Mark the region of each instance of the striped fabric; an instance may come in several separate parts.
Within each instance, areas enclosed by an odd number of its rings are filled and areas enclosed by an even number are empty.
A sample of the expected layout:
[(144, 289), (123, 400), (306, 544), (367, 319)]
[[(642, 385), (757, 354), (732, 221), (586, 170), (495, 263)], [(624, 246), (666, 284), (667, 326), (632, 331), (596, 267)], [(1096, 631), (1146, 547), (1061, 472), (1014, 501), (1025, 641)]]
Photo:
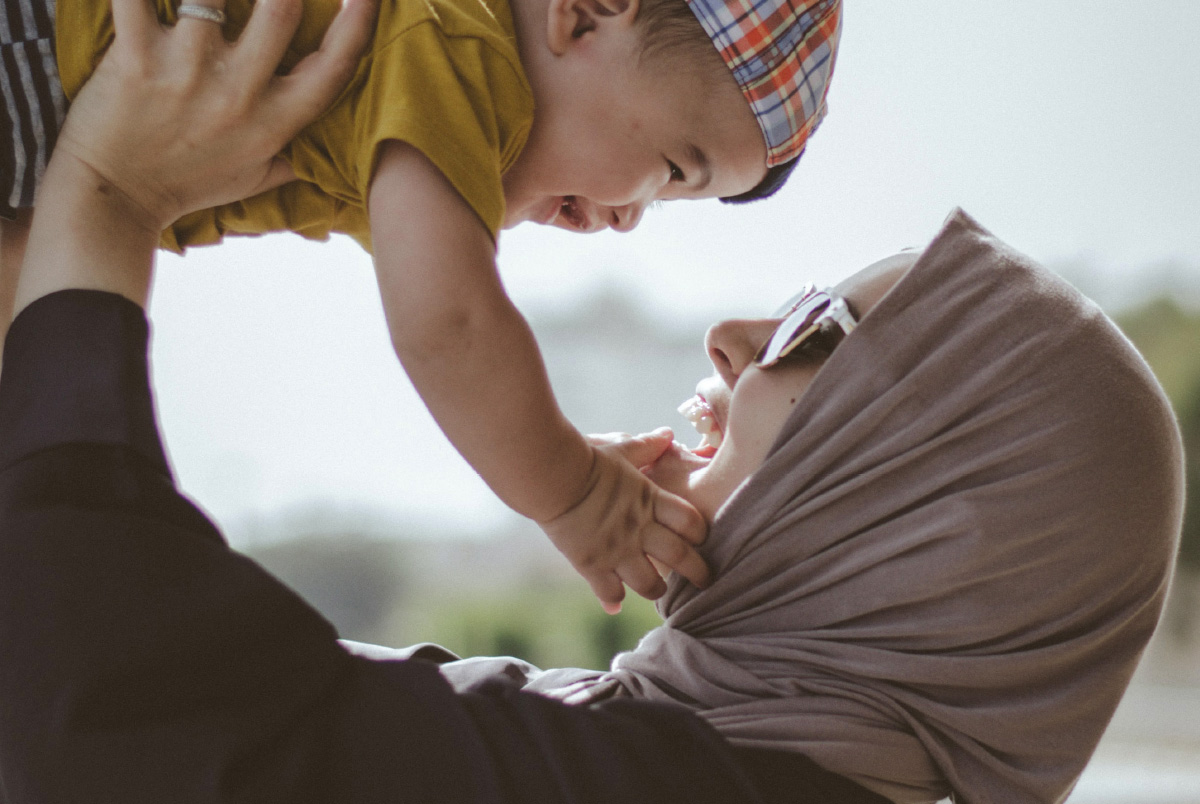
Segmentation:
[(16, 209), (31, 207), (37, 185), (41, 178), (66, 112), (66, 101), (59, 81), (54, 46), (55, 0), (0, 0), (0, 161), (0, 213), (11, 218)]
[(825, 101), (834, 66), (841, 25), (841, 0), (686, 0), (728, 66), (753, 111), (768, 148), (767, 166), (782, 165), (798, 157), (827, 110)]

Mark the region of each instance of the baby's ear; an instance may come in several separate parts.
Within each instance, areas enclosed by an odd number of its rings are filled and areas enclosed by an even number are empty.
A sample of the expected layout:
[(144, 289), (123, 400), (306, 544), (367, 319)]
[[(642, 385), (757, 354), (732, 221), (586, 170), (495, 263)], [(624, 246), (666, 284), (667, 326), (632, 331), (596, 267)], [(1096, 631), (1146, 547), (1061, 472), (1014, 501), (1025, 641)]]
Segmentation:
[(605, 25), (620, 27), (631, 26), (636, 18), (640, 5), (639, 0), (548, 0), (547, 39), (551, 51), (556, 55), (563, 55), (573, 42)]

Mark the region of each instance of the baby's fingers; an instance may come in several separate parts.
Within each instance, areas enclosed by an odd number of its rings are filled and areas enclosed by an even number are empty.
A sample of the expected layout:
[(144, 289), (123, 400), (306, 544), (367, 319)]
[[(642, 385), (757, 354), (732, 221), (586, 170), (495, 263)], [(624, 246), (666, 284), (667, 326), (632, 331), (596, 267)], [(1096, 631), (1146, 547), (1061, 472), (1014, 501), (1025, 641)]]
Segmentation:
[(600, 601), (605, 612), (609, 614), (618, 614), (621, 610), (621, 603), (625, 595), (624, 586), (619, 576), (609, 570), (604, 572), (582, 573), (594, 594)]
[(610, 442), (610, 447), (618, 455), (635, 467), (640, 468), (651, 464), (663, 455), (673, 442), (673, 432), (668, 427), (662, 427), (650, 433), (645, 433), (635, 436), (622, 438), (618, 441)]
[(643, 541), (643, 546), (647, 556), (657, 564), (675, 571), (699, 588), (705, 588), (709, 584), (711, 573), (704, 560), (692, 545), (682, 539), (675, 533), (660, 525), (653, 525), (648, 530)]
[(657, 523), (674, 532), (691, 544), (702, 544), (707, 536), (707, 524), (701, 514), (689, 502), (678, 496), (662, 490), (655, 486), (656, 492), (654, 500), (654, 518)]
[(667, 590), (666, 584), (659, 573), (644, 554), (640, 554), (635, 557), (626, 560), (618, 567), (618, 574), (625, 584), (636, 593), (646, 599), (654, 600), (662, 596)]

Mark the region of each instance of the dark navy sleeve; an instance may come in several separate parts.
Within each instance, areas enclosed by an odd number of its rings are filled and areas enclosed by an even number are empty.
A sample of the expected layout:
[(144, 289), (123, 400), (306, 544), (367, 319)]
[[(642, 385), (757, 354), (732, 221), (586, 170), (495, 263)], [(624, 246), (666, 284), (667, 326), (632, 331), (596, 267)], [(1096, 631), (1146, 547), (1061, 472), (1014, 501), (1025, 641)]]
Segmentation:
[(3, 387), (0, 392), (0, 468), (6, 468), (39, 451), (63, 445), (95, 444), (129, 448), (165, 475), (168, 470), (155, 419), (148, 375), (147, 347), (150, 330), (142, 308), (118, 294), (69, 289), (36, 300), (12, 323), (5, 345)]
[(682, 709), (631, 701), (584, 709), (505, 689), (456, 694), (430, 662), (355, 658), (342, 649), (330, 624), (279, 581), (228, 547), (218, 529), (176, 489), (159, 437), (147, 369), (148, 326), (142, 309), (116, 294), (77, 290), (52, 294), (27, 307), (9, 329), (0, 381), (0, 801), (4, 804), (215, 802), (380, 804), (402, 802), (724, 803), (760, 800), (729, 747), (709, 726)]
[(213, 801), (296, 802), (434, 800), (489, 800), (486, 755), (472, 737), (472, 725), (432, 666), (422, 663), (373, 663), (352, 658), (337, 644), (334, 629), (317, 612), (250, 560), (230, 550), (216, 527), (175, 488), (158, 435), (147, 369), (148, 326), (142, 308), (114, 294), (65, 290), (30, 304), (9, 329), (0, 384), (0, 754), (0, 775), (5, 803)]

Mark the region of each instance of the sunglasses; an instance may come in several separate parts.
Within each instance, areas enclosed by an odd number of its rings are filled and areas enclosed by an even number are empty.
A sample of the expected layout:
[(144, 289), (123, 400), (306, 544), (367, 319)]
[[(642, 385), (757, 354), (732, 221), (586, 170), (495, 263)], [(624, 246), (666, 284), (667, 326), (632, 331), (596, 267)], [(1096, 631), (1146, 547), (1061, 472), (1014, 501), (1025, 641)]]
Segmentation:
[(800, 293), (793, 297), (770, 317), (784, 319), (755, 357), (754, 364), (762, 369), (772, 366), (789, 355), (797, 352), (811, 357), (826, 358), (841, 341), (858, 325), (844, 298), (830, 289), (818, 290), (810, 282)]

